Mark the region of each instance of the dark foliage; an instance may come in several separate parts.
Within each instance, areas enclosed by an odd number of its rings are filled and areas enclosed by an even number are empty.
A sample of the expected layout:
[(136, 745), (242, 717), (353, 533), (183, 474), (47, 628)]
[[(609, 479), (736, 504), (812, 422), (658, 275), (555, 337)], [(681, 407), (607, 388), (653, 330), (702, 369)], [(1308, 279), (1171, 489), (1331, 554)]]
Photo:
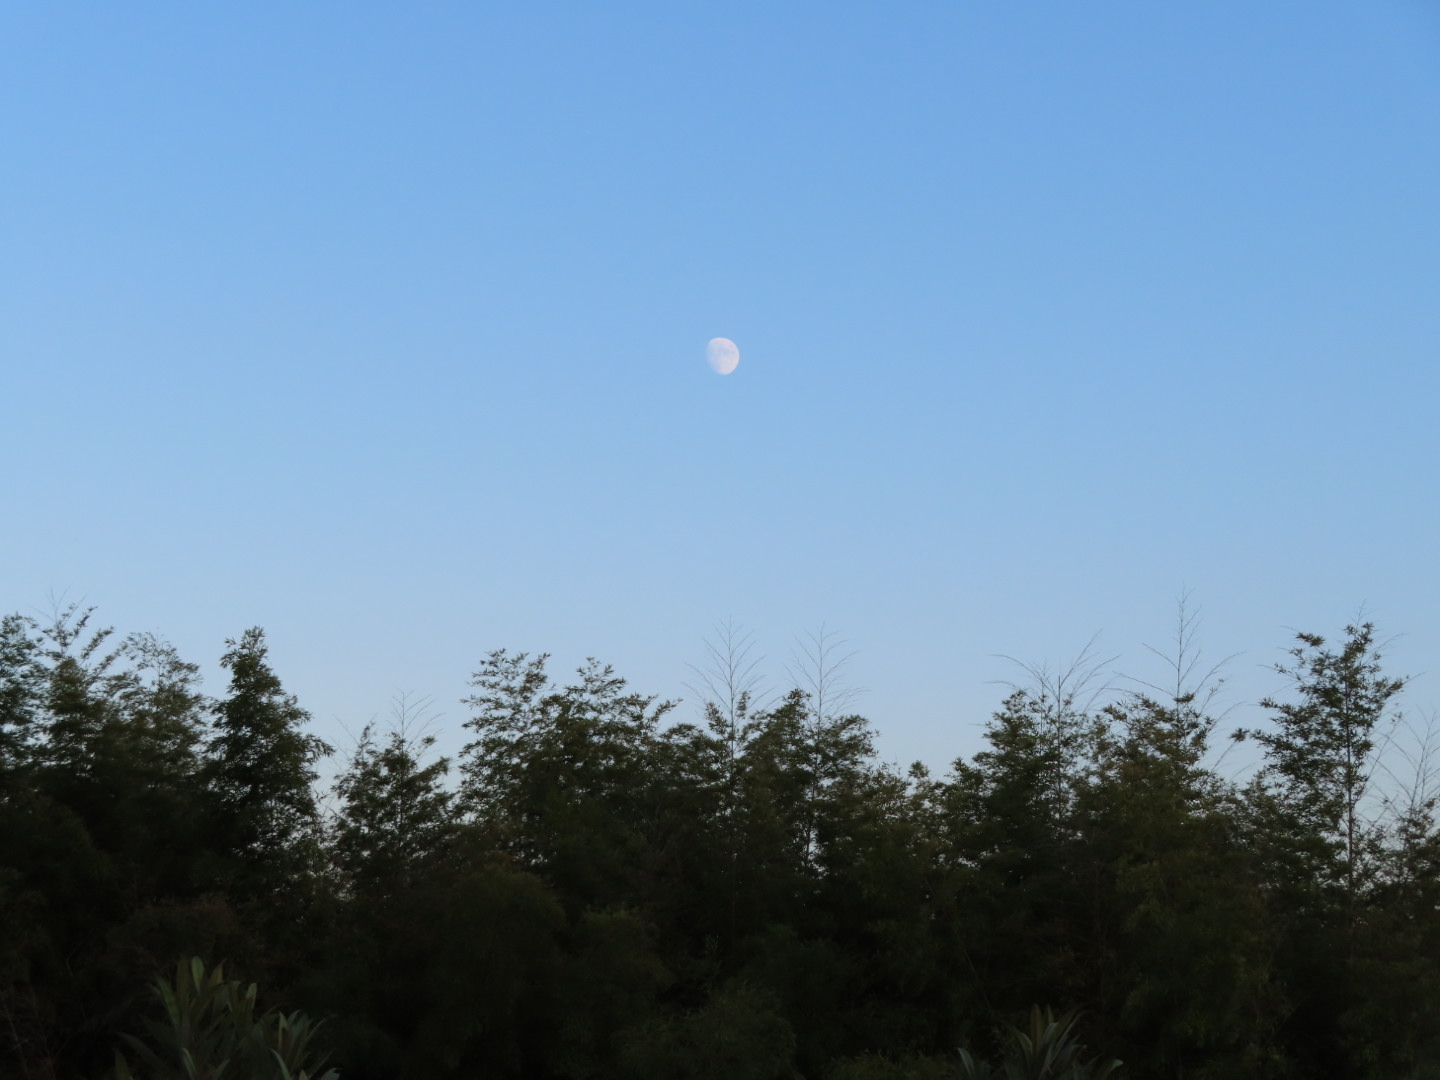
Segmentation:
[[(199, 693), (197, 669), (150, 635), (118, 639), (73, 608), (45, 624), (17, 615), (0, 620), (0, 963), (0, 1075), (42, 1080), (103, 1077), (126, 1046), (135, 1067), (178, 1068), (192, 1031), (156, 1021), (153, 986), (213, 1021), (218, 1056), (299, 1030), (346, 1080), (417, 1078), (836, 1080), (1099, 1074), (1116, 1058), (1131, 1077), (1405, 1078), (1440, 1075), (1440, 834), (1424, 787), (1387, 801), (1372, 787), (1382, 737), (1403, 681), (1383, 673), (1371, 626), (1348, 627), (1338, 647), (1304, 634), (1281, 671), (1290, 691), (1265, 703), (1274, 723), (1250, 733), (1265, 762), (1249, 786), (1227, 783), (1209, 763), (1214, 722), (1195, 686), (1084, 703), (1061, 679), (1012, 693), (988, 722), (984, 748), (941, 778), (880, 764), (866, 720), (837, 708), (821, 662), (812, 686), (758, 707), (735, 648), (718, 654), (715, 698), (698, 724), (670, 722), (668, 704), (634, 693), (608, 668), (591, 661), (571, 683), (552, 682), (543, 656), (493, 652), (473, 676), (468, 744), (451, 767), (404, 718), (390, 731), (367, 729), (331, 784), (329, 813), (315, 788), (325, 747), (273, 669), (260, 629), (231, 640), (221, 658), (230, 686), (218, 701)], [(250, 1016), (244, 987), (175, 960), (192, 955), (255, 978), (275, 1012)]]

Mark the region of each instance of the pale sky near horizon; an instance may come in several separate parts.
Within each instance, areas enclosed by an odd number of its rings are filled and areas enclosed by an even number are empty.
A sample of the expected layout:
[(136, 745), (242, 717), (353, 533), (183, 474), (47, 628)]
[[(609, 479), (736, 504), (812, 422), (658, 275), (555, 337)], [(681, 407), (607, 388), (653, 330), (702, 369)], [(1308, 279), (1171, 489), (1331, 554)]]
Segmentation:
[[(1054, 667), (1090, 641), (1123, 672), (1154, 678), (1182, 590), (1203, 613), (1200, 642), (1214, 660), (1228, 654), (1237, 716), (1279, 683), (1265, 674), (1297, 629), (1335, 634), (1364, 607), (1414, 682), (1411, 710), (1439, 702), (1440, 595), (1436, 409), (1440, 352), (1440, 4), (1419, 1), (951, 3), (276, 4), (0, 5), (0, 396), (9, 465), (0, 479), (2, 611), (45, 609), (52, 594), (89, 603), (120, 630), (155, 630), (205, 666), (215, 693), (224, 638), (264, 625), (277, 671), (333, 741), (380, 714), (398, 688), (436, 699), (445, 746), (458, 744), (466, 676), (491, 648), (553, 652), (558, 673), (595, 654), (645, 692), (680, 697), (717, 621), (750, 628), (777, 684), (794, 636), (828, 624), (856, 653), (850, 670), (887, 758), (937, 767), (966, 752), (1015, 671), (999, 654)], [(706, 366), (706, 342), (731, 337), (743, 358), (729, 377)]]

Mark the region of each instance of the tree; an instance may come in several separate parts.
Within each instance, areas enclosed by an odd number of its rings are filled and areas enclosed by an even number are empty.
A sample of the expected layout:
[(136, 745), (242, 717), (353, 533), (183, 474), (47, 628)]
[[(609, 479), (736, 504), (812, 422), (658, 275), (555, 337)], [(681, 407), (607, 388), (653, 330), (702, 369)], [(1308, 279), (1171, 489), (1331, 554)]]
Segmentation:
[(716, 627), (716, 638), (705, 642), (706, 661), (703, 667), (692, 667), (700, 685), (686, 687), (701, 697), (704, 726), (680, 723), (663, 734), (661, 747), (675, 824), (675, 856), (671, 866), (684, 894), (683, 905), (691, 911), (696, 934), (722, 940), (727, 954), (735, 942), (741, 920), (740, 899), (744, 839), (744, 791), (746, 757), (750, 744), (763, 725), (764, 707), (756, 700), (763, 693), (751, 634), (729, 621)]
[(314, 864), (318, 813), (312, 785), (317, 781), (316, 763), (332, 749), (320, 739), (303, 731), (310, 717), (271, 669), (263, 630), (257, 627), (245, 631), (238, 640), (227, 640), (221, 663), (230, 673), (228, 695), (214, 705), (214, 734), (208, 747), (205, 777), (214, 801), (211, 824), (221, 852), (232, 864), (232, 885), (250, 899), (270, 899), (299, 885), (297, 876)]
[(199, 746), (203, 733), (203, 699), (197, 689), (197, 669), (155, 636), (136, 633), (114, 644), (112, 630), (90, 628), (91, 613), (72, 606), (58, 610), (49, 624), (13, 615), (0, 628), (0, 736), (6, 744), (0, 782), (0, 903), (6, 925), (22, 929), (7, 938), (0, 967), (0, 1003), (22, 1072), (47, 1059), (93, 1063), (103, 1050), (99, 1018), (123, 1016), (151, 961), (189, 932), (182, 911), (201, 891)]
[(700, 698), (707, 728), (721, 741), (727, 762), (733, 767), (742, 750), (753, 712), (764, 708), (762, 680), (757, 670), (762, 659), (754, 656), (753, 634), (737, 626), (732, 619), (715, 628), (715, 639), (704, 641), (706, 660), (702, 667), (691, 667), (700, 685), (687, 687)]
[(770, 995), (740, 982), (719, 988), (701, 1007), (641, 1025), (629, 1031), (622, 1058), (627, 1074), (641, 1080), (793, 1080), (797, 1075), (794, 1068), (795, 1036)]
[(630, 692), (611, 668), (590, 658), (578, 671), (579, 681), (559, 688), (545, 674), (545, 655), (532, 659), (500, 650), (490, 655), (471, 681), (478, 692), (465, 700), (474, 713), (466, 725), (477, 737), (462, 750), (462, 796), (480, 824), (494, 831), (502, 846), (551, 881), (571, 903), (603, 906), (638, 902), (648, 892), (644, 882), (652, 868), (656, 778), (648, 768), (658, 747), (658, 722), (674, 705)]
[(1355, 932), (1355, 960), (1351, 968), (1351, 1001), (1338, 1023), (1356, 1066), (1358, 1075), (1381, 1077), (1433, 1075), (1440, 1066), (1440, 1032), (1432, 1020), (1440, 1010), (1440, 836), (1433, 799), (1405, 807), (1394, 824), (1368, 902)]
[(818, 820), (814, 815), (822, 799), (822, 789), (836, 780), (836, 764), (872, 753), (871, 735), (863, 718), (846, 711), (865, 691), (849, 682), (846, 669), (856, 653), (840, 653), (847, 643), (823, 624), (817, 630), (798, 639), (790, 668), (791, 680), (796, 690), (787, 701), (803, 724), (803, 742), (808, 758), (802, 766), (810, 779), (804, 802), (813, 811), (804, 829), (805, 859), (811, 863), (818, 857)]
[(1365, 1041), (1345, 1024), (1366, 994), (1360, 954), (1370, 899), (1383, 861), (1383, 833), (1369, 812), (1366, 797), (1375, 765), (1375, 733), (1407, 680), (1384, 675), (1372, 623), (1347, 626), (1339, 647), (1328, 647), (1322, 636), (1301, 632), (1287, 662), (1275, 666), (1293, 685), (1289, 700), (1266, 698), (1261, 703), (1272, 715), (1272, 729), (1237, 731), (1236, 739), (1253, 739), (1265, 747), (1266, 761), (1248, 793), (1250, 841), (1260, 857), (1272, 911), (1285, 929), (1279, 963), (1293, 994), (1293, 1010), (1286, 1027), (1286, 1040), (1304, 1071), (1317, 1077), (1364, 1075)]
[(33, 621), (17, 614), (0, 617), (0, 800), (4, 799), (11, 786), (31, 761), (41, 734), (40, 713), (44, 692), (45, 673), (40, 658), (41, 645), (35, 638)]
[(1261, 896), (1255, 861), (1240, 842), (1233, 790), (1205, 765), (1217, 719), (1210, 711), (1223, 685), (1218, 675), (1226, 660), (1204, 669), (1196, 639), (1198, 619), (1186, 596), (1179, 598), (1172, 652), (1146, 647), (1166, 662), (1170, 676), (1152, 682), (1130, 679), (1145, 689), (1127, 694), (1105, 707), (1084, 774), (1075, 785), (1076, 882), (1088, 908), (1073, 945), (1083, 988), (1077, 996), (1091, 1008), (1098, 1033), (1144, 1076), (1264, 1075), (1277, 1058), (1274, 1034), (1283, 1004), (1272, 964), (1273, 934)]
[[(331, 847), (337, 864), (351, 889), (381, 894), (409, 886), (424, 861), (441, 853), (454, 833), (453, 794), (442, 785), (450, 763), (445, 757), (423, 765), (423, 755), (434, 746), (435, 737), (415, 728), (415, 710), (403, 695), (395, 701), (394, 723), (382, 743), (376, 742), (372, 725), (363, 729), (347, 769), (335, 780), (333, 790), (342, 803), (331, 831)], [(418, 709), (423, 713), (426, 703), (421, 701)]]
[(958, 759), (940, 796), (944, 809), (945, 859), (953, 869), (952, 888), (956, 889), (956, 949), (976, 984), (973, 992), (993, 1022), (1037, 999), (1057, 999), (1074, 992), (1073, 937), (1083, 907), (1075, 878), (1076, 845), (1074, 815), (1082, 733), (1089, 735), (1099, 721), (1075, 710), (1069, 697), (1057, 701), (1042, 692), (1015, 690), (992, 717), (984, 732), (988, 747), (967, 760)]
[(1391, 701), (1404, 687), (1407, 679), (1384, 677), (1372, 623), (1345, 627), (1345, 640), (1339, 649), (1326, 648), (1323, 636), (1305, 633), (1296, 634), (1300, 645), (1290, 650), (1291, 664), (1276, 664), (1276, 671), (1293, 682), (1294, 701), (1265, 698), (1260, 704), (1272, 714), (1275, 730), (1240, 730), (1236, 740), (1252, 738), (1264, 747), (1267, 758), (1261, 777), (1277, 795), (1293, 838), (1308, 864), (1307, 869), (1343, 894), (1346, 909), (1353, 915), (1370, 847), (1371, 831), (1364, 815), (1364, 801), (1374, 768), (1375, 730), (1385, 717)]
[(1167, 705), (1140, 694), (1108, 707), (1109, 729), (1101, 740), (1093, 774), (1081, 790), (1077, 810), (1080, 839), (1079, 880), (1090, 909), (1078, 942), (1078, 970), (1087, 977), (1082, 997), (1093, 1006), (1099, 1031), (1143, 1074), (1161, 1076), (1263, 1076), (1273, 1071), (1279, 1057), (1275, 1036), (1284, 1004), (1273, 965), (1274, 933), (1263, 902), (1255, 859), (1241, 845), (1233, 795), (1202, 763), (1215, 722), (1196, 707), (1196, 693), (1183, 690)]

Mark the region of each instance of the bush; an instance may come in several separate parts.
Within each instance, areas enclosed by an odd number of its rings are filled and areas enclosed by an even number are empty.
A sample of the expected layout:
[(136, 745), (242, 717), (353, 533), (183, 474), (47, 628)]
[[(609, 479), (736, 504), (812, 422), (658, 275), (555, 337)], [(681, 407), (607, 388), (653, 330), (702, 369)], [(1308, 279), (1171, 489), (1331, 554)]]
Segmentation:
[(131, 1035), (122, 1036), (138, 1059), (140, 1073), (132, 1072), (129, 1062), (117, 1050), (115, 1072), (117, 1080), (339, 1080), (335, 1069), (316, 1076), (324, 1060), (315, 1057), (310, 1043), (319, 1027), (300, 1011), (286, 1015), (272, 1010), (256, 1014), (256, 986), (225, 978), (222, 964), (207, 973), (200, 958), (178, 961), (174, 981), (158, 978), (153, 986), (166, 1014), (164, 1021), (147, 1021), (148, 1042)]
[(1080, 1014), (1070, 1011), (1057, 1019), (1049, 1008), (1042, 1010), (1038, 1007), (1032, 1007), (1028, 1030), (1010, 1027), (1005, 1034), (1006, 1049), (996, 1065), (976, 1060), (966, 1049), (959, 1049), (962, 1080), (1077, 1080), (1106, 1080), (1123, 1062), (1113, 1059), (1103, 1063), (1097, 1058), (1082, 1058), (1083, 1045), (1079, 1043), (1075, 1028)]

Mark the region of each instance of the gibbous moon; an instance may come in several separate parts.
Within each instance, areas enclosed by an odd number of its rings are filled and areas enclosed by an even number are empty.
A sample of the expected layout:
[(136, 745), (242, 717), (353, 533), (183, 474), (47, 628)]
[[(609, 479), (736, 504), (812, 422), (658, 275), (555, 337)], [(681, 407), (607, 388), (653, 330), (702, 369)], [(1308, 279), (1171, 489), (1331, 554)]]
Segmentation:
[(715, 337), (708, 342), (706, 350), (706, 356), (709, 366), (718, 374), (727, 375), (733, 372), (738, 365), (740, 357), (738, 347), (730, 339), (722, 337)]

